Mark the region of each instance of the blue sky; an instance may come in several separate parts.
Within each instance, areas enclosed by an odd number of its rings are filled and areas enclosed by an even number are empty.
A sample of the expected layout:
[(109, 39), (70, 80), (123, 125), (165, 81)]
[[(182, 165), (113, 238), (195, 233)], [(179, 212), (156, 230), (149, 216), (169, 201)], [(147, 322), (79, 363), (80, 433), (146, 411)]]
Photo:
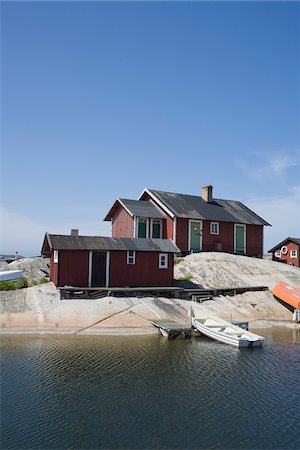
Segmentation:
[(72, 228), (79, 228), (82, 234), (110, 235), (110, 225), (101, 221), (116, 197), (137, 198), (145, 187), (198, 195), (202, 185), (213, 184), (215, 197), (241, 200), (274, 226), (265, 230), (265, 251), (287, 236), (300, 236), (300, 4), (296, 2), (2, 2), (2, 74), (1, 223), (0, 253), (39, 254), (44, 232), (67, 233)]

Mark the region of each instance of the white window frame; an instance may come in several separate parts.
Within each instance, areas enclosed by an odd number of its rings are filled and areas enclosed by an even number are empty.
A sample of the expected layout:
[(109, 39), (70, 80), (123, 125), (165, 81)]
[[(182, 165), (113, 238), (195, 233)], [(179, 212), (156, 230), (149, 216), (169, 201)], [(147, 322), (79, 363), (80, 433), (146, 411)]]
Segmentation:
[(159, 237), (161, 240), (162, 236), (162, 219), (153, 219), (153, 217), (150, 221), (150, 237), (153, 238), (153, 226), (154, 222), (159, 223), (160, 225), (160, 237)]
[(292, 259), (297, 258), (297, 250), (295, 249), (291, 249), (290, 252), (290, 258)]
[(53, 261), (54, 263), (58, 263), (58, 258), (59, 258), (58, 254), (59, 256), (58, 250), (54, 250)]
[[(127, 253), (127, 264), (130, 265), (135, 265), (136, 261), (136, 251), (132, 251), (128, 250)], [(132, 262), (131, 260), (132, 258)]]
[[(219, 222), (210, 222), (210, 234), (217, 235), (219, 235)], [(216, 226), (216, 231), (213, 230), (214, 226)]]
[[(168, 254), (166, 253), (160, 253), (159, 256), (159, 269), (168, 269)], [(163, 264), (163, 259), (166, 262), (164, 263)]]
[(280, 250), (276, 250), (274, 254), (274, 255), (276, 258), (280, 258), (281, 256), (281, 251)]
[(150, 237), (149, 236), (149, 219), (144, 217), (136, 216), (135, 223), (135, 237), (138, 238), (138, 231), (139, 227), (138, 227), (140, 219), (146, 222), (146, 238)]

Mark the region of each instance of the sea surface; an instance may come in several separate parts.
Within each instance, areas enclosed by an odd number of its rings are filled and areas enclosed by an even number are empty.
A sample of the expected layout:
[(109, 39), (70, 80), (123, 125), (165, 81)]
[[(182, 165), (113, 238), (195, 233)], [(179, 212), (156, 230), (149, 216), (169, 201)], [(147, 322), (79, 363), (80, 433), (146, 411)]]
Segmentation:
[(257, 449), (300, 449), (300, 333), (292, 330), (270, 329), (259, 331), (266, 339), (263, 349), (238, 349), (203, 338), (169, 341), (158, 335), (141, 337), (63, 336), (1, 336), (1, 449)]

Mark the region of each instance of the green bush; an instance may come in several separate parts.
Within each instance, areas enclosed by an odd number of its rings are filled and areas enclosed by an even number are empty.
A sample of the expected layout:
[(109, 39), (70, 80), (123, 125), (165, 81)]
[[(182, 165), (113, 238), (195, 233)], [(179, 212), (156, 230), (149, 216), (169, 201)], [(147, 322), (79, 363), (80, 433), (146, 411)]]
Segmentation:
[(0, 281), (0, 291), (4, 291), (15, 290), (28, 287), (28, 282), (27, 278), (24, 277), (18, 280)]

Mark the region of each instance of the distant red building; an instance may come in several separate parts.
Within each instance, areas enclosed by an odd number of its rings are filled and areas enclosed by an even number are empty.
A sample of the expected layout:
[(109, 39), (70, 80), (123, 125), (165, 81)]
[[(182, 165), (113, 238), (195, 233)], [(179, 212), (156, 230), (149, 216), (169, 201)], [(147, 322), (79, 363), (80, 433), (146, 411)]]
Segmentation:
[(41, 251), (42, 255), (50, 257), (50, 280), (58, 287), (70, 286), (79, 287), (105, 287), (172, 286), (173, 282), (173, 262), (174, 254), (180, 251), (171, 240), (155, 239), (114, 238), (94, 236), (79, 236), (77, 230), (72, 230), (72, 235), (55, 235), (46, 233)]
[(293, 238), (289, 237), (284, 240), (271, 249), (270, 249), (268, 253), (272, 253), (272, 260), (281, 262), (293, 265), (300, 268), (300, 238)]
[(196, 196), (145, 189), (138, 200), (117, 199), (104, 220), (112, 222), (112, 237), (152, 238), (171, 239), (179, 248), (182, 253), (205, 251), (220, 251), (261, 257), (263, 253), (263, 227), (271, 225), (239, 201), (214, 199), (212, 195), (212, 186), (204, 186), (202, 190), (202, 195)]

